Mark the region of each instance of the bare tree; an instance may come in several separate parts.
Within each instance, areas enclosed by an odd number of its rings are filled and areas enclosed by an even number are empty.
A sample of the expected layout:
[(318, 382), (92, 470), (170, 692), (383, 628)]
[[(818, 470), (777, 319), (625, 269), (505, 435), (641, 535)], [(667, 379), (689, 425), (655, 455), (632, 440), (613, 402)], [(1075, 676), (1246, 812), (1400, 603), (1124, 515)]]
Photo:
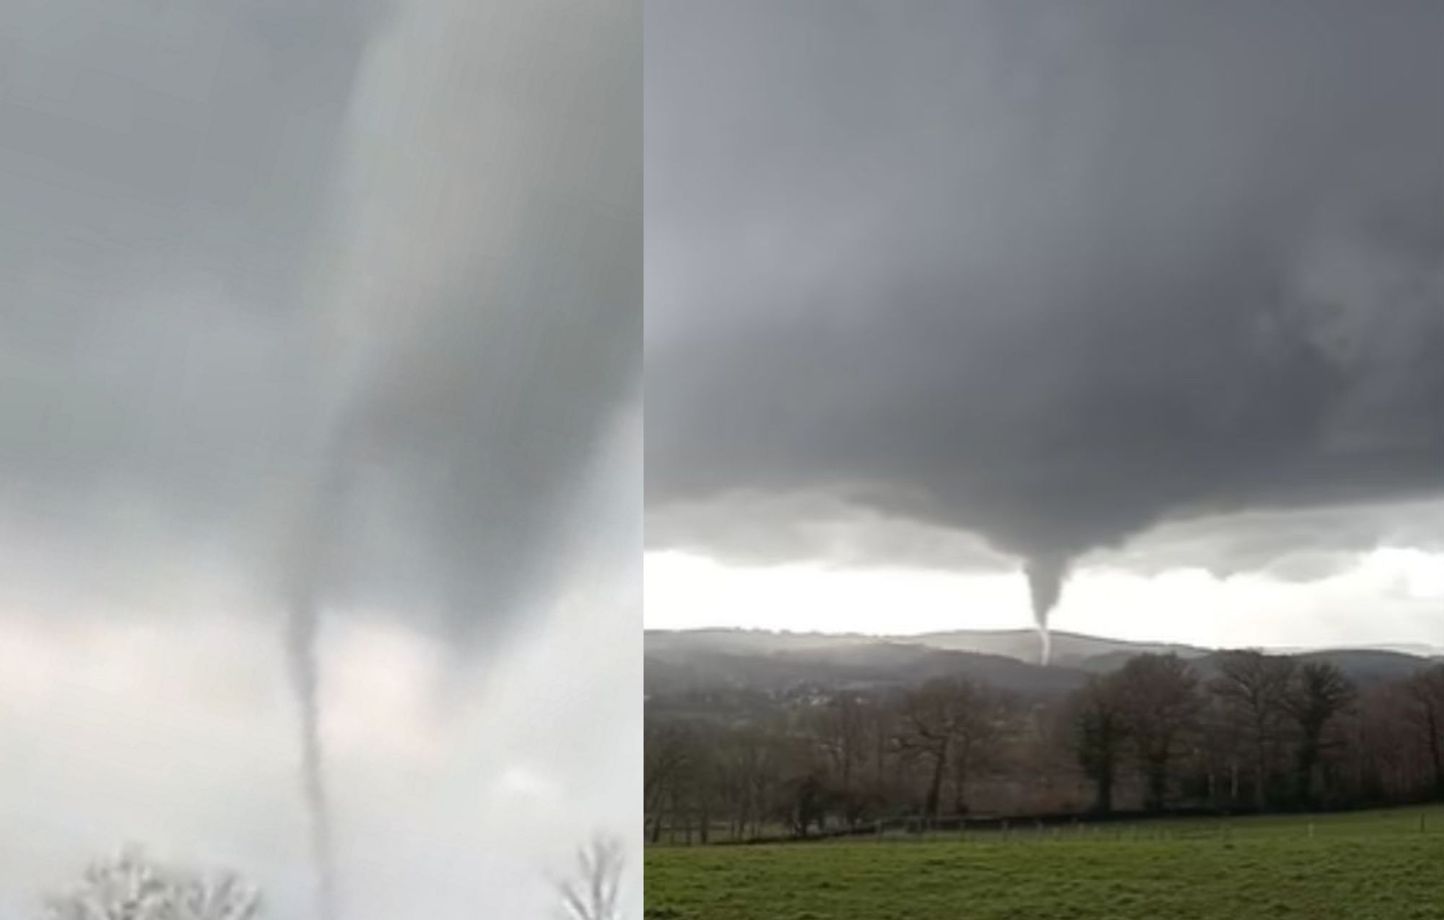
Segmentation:
[(1255, 650), (1222, 652), (1217, 661), (1218, 675), (1210, 687), (1224, 703), (1229, 717), (1237, 721), (1253, 754), (1255, 807), (1262, 809), (1268, 804), (1268, 792), (1278, 749), (1282, 742), (1287, 716), (1286, 706), (1295, 662), (1290, 658), (1268, 655)]
[(1205, 796), (1212, 807), (1233, 806), (1240, 802), (1242, 773), (1245, 765), (1252, 762), (1254, 757), (1247, 730), (1235, 707), (1215, 693), (1202, 695), (1198, 733), (1199, 749), (1195, 766), (1202, 771)]
[(561, 917), (567, 920), (620, 920), (621, 914), (618, 906), (624, 862), (623, 845), (616, 838), (600, 835), (578, 851), (575, 877), (556, 884), (562, 903)]
[[(1200, 663), (1164, 656), (1138, 655), (1065, 698), (1053, 692), (1002, 691), (953, 677), (889, 689), (818, 681), (764, 694), (688, 692), (662, 701), (667, 722), (648, 721), (648, 832), (654, 839), (664, 819), (675, 829), (675, 842), (698, 842), (696, 818), (712, 796), (733, 837), (782, 830), (808, 834), (842, 817), (854, 824), (862, 813), (882, 817), (978, 809), (1001, 815), (1113, 808), (1139, 794), (1145, 807), (1204, 806), (1216, 808), (1411, 803), (1430, 793), (1444, 797), (1444, 665), (1423, 663), (1372, 679), (1356, 695), (1340, 657), (1337, 669), (1299, 658), (1245, 651), (1221, 653)], [(1201, 691), (1204, 669), (1215, 673)]]
[(1294, 721), (1299, 733), (1296, 760), (1297, 791), (1301, 802), (1312, 805), (1314, 797), (1314, 776), (1323, 752), (1325, 730), (1335, 718), (1355, 701), (1358, 689), (1338, 667), (1328, 662), (1308, 662), (1297, 670), (1284, 701), (1284, 706)]
[(1125, 700), (1117, 674), (1092, 678), (1074, 696), (1075, 751), (1080, 765), (1095, 787), (1095, 811), (1107, 815), (1112, 809), (1114, 784), (1128, 737), (1128, 720)]
[(855, 693), (837, 693), (813, 717), (811, 726), (817, 742), (826, 754), (838, 782), (835, 790), (844, 810), (844, 816), (850, 826), (855, 825), (858, 815), (857, 805), (861, 799), (855, 787), (853, 768), (865, 759), (867, 738), (864, 705)]
[(784, 819), (794, 836), (805, 837), (815, 823), (820, 830), (824, 829), (828, 798), (822, 771), (815, 766), (802, 766), (784, 785), (785, 794), (779, 816)]
[(988, 754), (990, 745), (1000, 732), (999, 699), (984, 688), (967, 680), (939, 678), (904, 694), (901, 701), (896, 742), (900, 754), (906, 759), (923, 762), (928, 774), (925, 813), (930, 817), (938, 816), (943, 784), (951, 765), (955, 792), (955, 806), (966, 809), (965, 785), (970, 769)]
[(138, 846), (125, 847), (116, 857), (92, 864), (72, 891), (50, 898), (46, 906), (46, 920), (252, 920), (259, 914), (260, 900), (257, 890), (234, 874), (226, 873), (204, 876), (185, 872), (151, 861)]
[(899, 733), (899, 714), (897, 706), (881, 704), (870, 706), (865, 719), (868, 738), (870, 768), (868, 772), (870, 795), (879, 800), (896, 799), (895, 791), (898, 784), (899, 764), (896, 755), (896, 739)]
[(979, 772), (993, 766), (1001, 742), (1013, 729), (1013, 701), (1009, 697), (986, 686), (968, 682), (959, 685), (953, 725), (951, 760), (952, 764), (953, 806), (955, 814), (962, 815), (969, 811), (969, 786)]
[(699, 749), (692, 726), (672, 723), (646, 725), (644, 743), (644, 810), (652, 823), (651, 842), (659, 841), (665, 820), (674, 828), (681, 821), (690, 820), (689, 811), (694, 785), (699, 771), (697, 762)]
[(947, 680), (935, 680), (905, 693), (900, 700), (899, 723), (896, 745), (903, 761), (922, 762), (929, 776), (923, 812), (930, 818), (938, 815), (942, 784), (945, 778), (952, 733), (952, 690)]
[(1437, 798), (1444, 798), (1444, 739), (1444, 700), (1444, 665), (1436, 664), (1413, 675), (1403, 686), (1409, 705), (1407, 711), (1409, 720), (1427, 753), (1430, 767), (1432, 793)]
[(729, 835), (733, 840), (760, 833), (760, 825), (770, 807), (771, 784), (778, 771), (774, 755), (775, 742), (766, 728), (757, 726), (732, 727), (718, 734), (716, 756), (718, 766), (716, 774), (719, 802), (727, 821)]
[(1197, 677), (1190, 666), (1175, 655), (1142, 654), (1130, 659), (1117, 674), (1117, 688), (1128, 732), (1145, 781), (1145, 807), (1152, 811), (1163, 809), (1167, 795), (1171, 765), (1179, 755), (1183, 739), (1196, 730), (1200, 706)]

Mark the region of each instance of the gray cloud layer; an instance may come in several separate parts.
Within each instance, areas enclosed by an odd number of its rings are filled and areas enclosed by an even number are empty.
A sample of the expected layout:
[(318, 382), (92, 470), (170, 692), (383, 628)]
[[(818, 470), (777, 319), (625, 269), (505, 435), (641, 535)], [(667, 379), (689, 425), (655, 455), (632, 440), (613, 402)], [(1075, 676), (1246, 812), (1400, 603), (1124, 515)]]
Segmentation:
[[(544, 873), (598, 823), (624, 828), (640, 739), (640, 637), (636, 635), (641, 307), (641, 5), (560, 0), (88, 0), (59, 4), (0, 0), (0, 685), (0, 740), (27, 755), (4, 764), (0, 808), (0, 915), (19, 914), (92, 855), (134, 836), (189, 862), (229, 862), (263, 882), (275, 916), (307, 917), (309, 879), (296, 762), (317, 824), (316, 868), (333, 866), (345, 918), (537, 916), (551, 903)], [(276, 628), (289, 589), (294, 612), (290, 636)], [(299, 700), (285, 699), (289, 644)]]
[(534, 3), (521, 10), (487, 4), (245, 0), (228, 4), (106, 3), (4, 3), (0, 16), (0, 349), (0, 512), (14, 529), (46, 533), (63, 560), (90, 551), (137, 568), (176, 564), (207, 546), (254, 583), (272, 578), (323, 431), (347, 411), (351, 476), (338, 569), (327, 599), (387, 605), (464, 630), (497, 620), (557, 579), (578, 484), (620, 408), (640, 395), (640, 12), (631, 4)]
[[(1035, 559), (1065, 558), (1117, 543), (1164, 519), (1263, 507), (1308, 507), (1438, 494), (1444, 487), (1444, 7), (1431, 2), (1130, 3), (683, 3), (647, 10), (647, 495), (652, 546), (726, 546), (728, 494), (833, 495), (892, 518), (982, 534), (1000, 549)], [(869, 549), (877, 560), (911, 555), (907, 545)]]

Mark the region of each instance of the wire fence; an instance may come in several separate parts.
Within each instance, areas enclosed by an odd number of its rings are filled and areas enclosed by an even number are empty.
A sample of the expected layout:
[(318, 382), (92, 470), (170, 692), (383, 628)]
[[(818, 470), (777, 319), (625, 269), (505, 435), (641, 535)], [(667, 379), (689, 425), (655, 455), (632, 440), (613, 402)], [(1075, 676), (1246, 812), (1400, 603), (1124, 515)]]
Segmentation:
[(833, 840), (865, 840), (892, 841), (912, 839), (971, 838), (982, 840), (1031, 840), (1091, 837), (1095, 839), (1140, 840), (1218, 838), (1227, 839), (1236, 834), (1276, 834), (1307, 837), (1356, 833), (1367, 827), (1371, 832), (1412, 833), (1444, 832), (1444, 807), (1421, 808), (1415, 807), (1363, 812), (1359, 811), (1320, 812), (1299, 814), (1222, 812), (1204, 809), (1178, 810), (1165, 813), (1129, 812), (1011, 816), (898, 816), (798, 833), (778, 824), (741, 834), (727, 825), (710, 828), (705, 835), (697, 825), (650, 827), (648, 840), (651, 845), (672, 846), (706, 845), (719, 846), (743, 846), (767, 844), (796, 844)]

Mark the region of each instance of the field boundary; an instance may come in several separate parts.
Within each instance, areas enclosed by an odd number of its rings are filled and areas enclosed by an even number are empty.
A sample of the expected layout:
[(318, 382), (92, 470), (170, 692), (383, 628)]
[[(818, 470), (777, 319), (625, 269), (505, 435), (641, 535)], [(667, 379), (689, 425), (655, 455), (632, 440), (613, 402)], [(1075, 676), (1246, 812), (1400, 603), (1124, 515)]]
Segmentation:
[[(741, 847), (786, 844), (804, 844), (832, 840), (975, 833), (1004, 835), (1016, 833), (1074, 830), (1121, 825), (1163, 825), (1174, 822), (1203, 819), (1308, 818), (1381, 811), (1378, 807), (1360, 807), (1286, 811), (1197, 807), (1171, 809), (1166, 811), (1122, 810), (1102, 814), (1095, 812), (1068, 812), (1045, 814), (940, 816), (933, 818), (918, 816), (901, 816), (879, 819), (849, 827), (833, 828), (801, 834), (762, 834), (741, 839), (725, 838), (693, 843), (660, 842), (647, 845), (661, 847)], [(1437, 806), (1437, 801), (1424, 801), (1383, 809), (1407, 815), (1422, 807)], [(1429, 829), (1424, 814), (1420, 812), (1420, 831)]]

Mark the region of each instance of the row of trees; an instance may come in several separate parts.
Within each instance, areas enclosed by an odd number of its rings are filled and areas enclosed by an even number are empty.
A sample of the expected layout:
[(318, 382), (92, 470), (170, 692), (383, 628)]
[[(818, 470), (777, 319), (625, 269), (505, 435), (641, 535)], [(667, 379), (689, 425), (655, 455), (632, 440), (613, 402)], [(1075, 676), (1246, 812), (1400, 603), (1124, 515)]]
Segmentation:
[[(46, 899), (45, 920), (260, 920), (261, 900), (258, 888), (231, 872), (200, 874), (156, 861), (136, 845), (128, 845), (113, 857), (93, 862), (75, 885)], [(624, 850), (619, 838), (599, 834), (577, 852), (577, 863), (572, 875), (553, 881), (561, 906), (557, 916), (566, 920), (620, 920), (620, 885), (624, 867)]]
[(1067, 696), (1033, 697), (1005, 693), (963, 678), (936, 679), (903, 690), (811, 689), (738, 707), (713, 698), (648, 701), (645, 790), (649, 841), (704, 842), (788, 833), (797, 834), (900, 816), (937, 817), (1202, 808), (1232, 811), (1350, 807), (1444, 797), (1444, 664), (1425, 668), (1407, 678), (1361, 688), (1334, 664), (1250, 651), (1223, 652), (1199, 667), (1173, 656), (1140, 655)]
[(1247, 651), (1222, 655), (1204, 693), (1194, 669), (1176, 657), (1144, 655), (1131, 659), (1117, 672), (1091, 680), (1075, 698), (1078, 763), (1096, 788), (1095, 809), (1110, 811), (1119, 770), (1130, 757), (1142, 782), (1144, 808), (1153, 812), (1164, 808), (1180, 761), (1190, 756), (1193, 775), (1203, 777), (1210, 801), (1217, 802), (1219, 780), (1228, 778), (1228, 801), (1238, 802), (1241, 779), (1246, 773), (1253, 807), (1261, 810), (1273, 805), (1318, 806), (1321, 770), (1336, 763), (1325, 755), (1345, 745), (1343, 714), (1357, 699), (1357, 689), (1338, 667), (1326, 662), (1296, 663), (1295, 659)]
[(80, 881), (69, 890), (48, 898), (45, 909), (46, 920), (256, 920), (260, 911), (259, 890), (231, 872), (204, 876), (151, 860), (138, 846), (125, 847), (116, 857), (95, 862), (86, 871)]

